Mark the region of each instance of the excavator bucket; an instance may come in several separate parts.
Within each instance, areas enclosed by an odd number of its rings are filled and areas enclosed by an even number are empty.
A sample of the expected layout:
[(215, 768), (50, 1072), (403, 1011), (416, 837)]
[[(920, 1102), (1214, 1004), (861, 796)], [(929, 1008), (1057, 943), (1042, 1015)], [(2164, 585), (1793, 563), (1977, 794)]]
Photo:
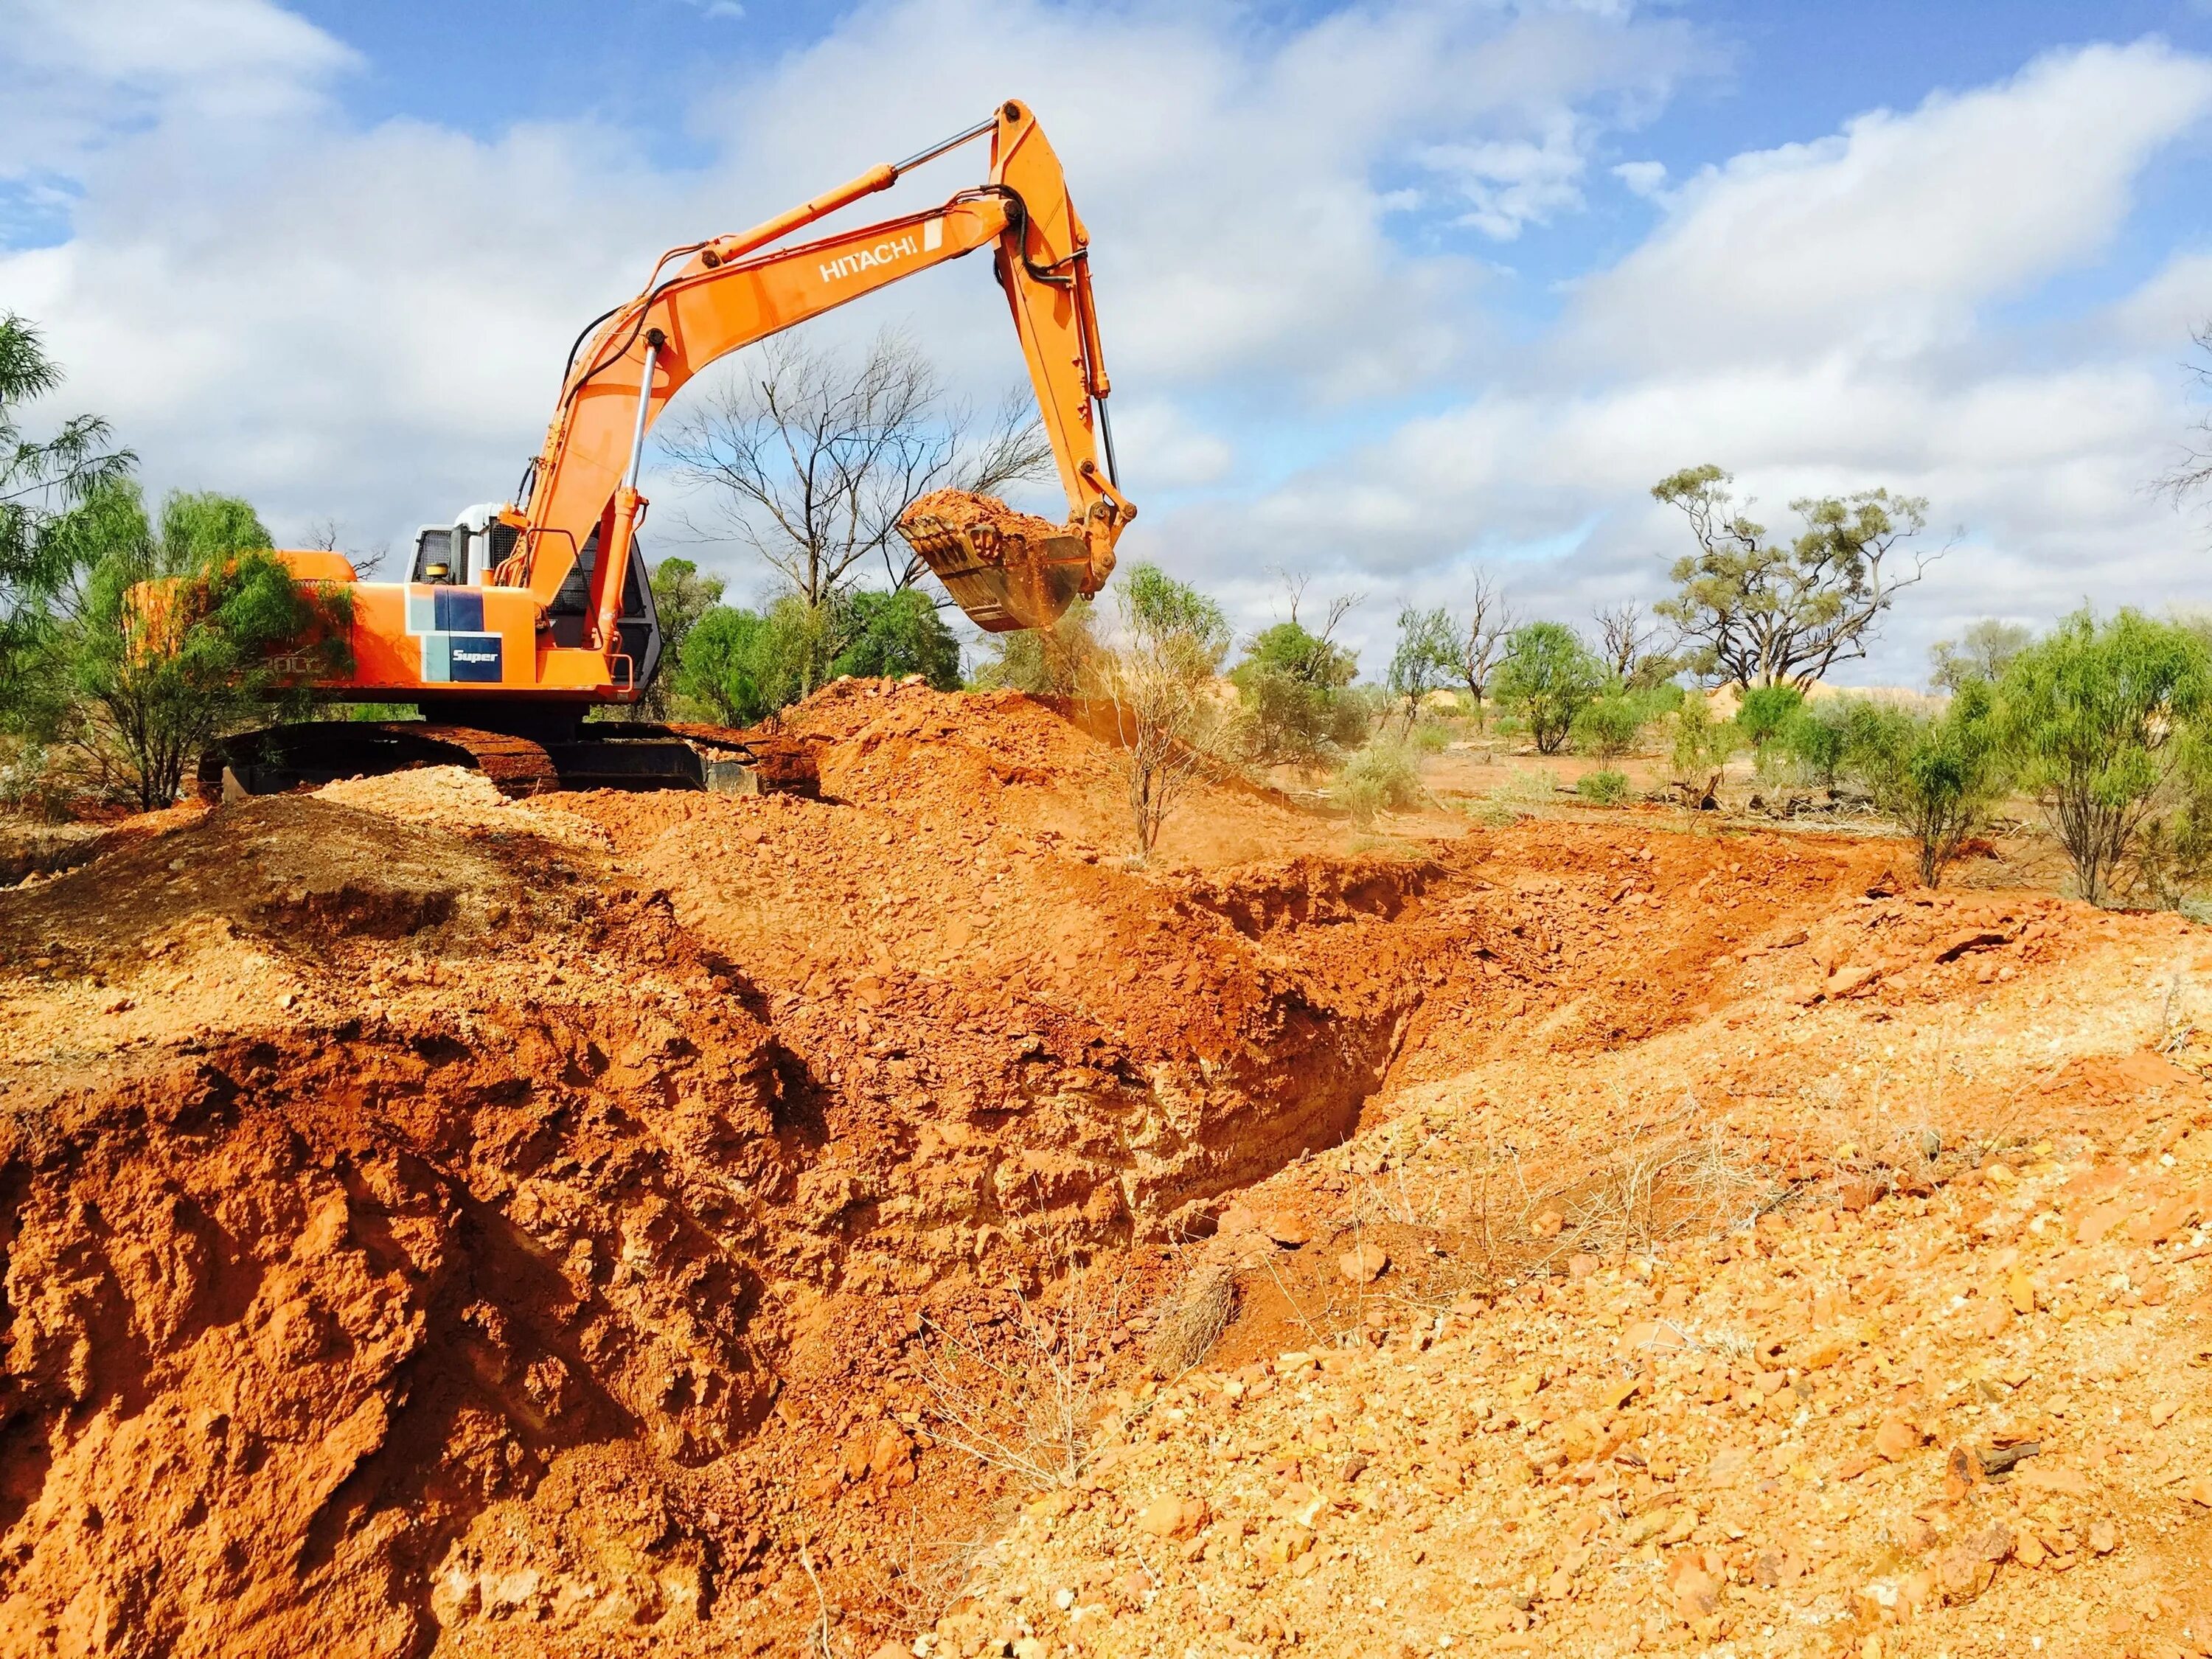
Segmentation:
[(1089, 544), (1079, 525), (1055, 526), (1047, 520), (1014, 511), (993, 497), (945, 489), (923, 497), (901, 515), (898, 530), (934, 573), (971, 620), (988, 632), (1049, 628), (1078, 597), (1095, 591)]

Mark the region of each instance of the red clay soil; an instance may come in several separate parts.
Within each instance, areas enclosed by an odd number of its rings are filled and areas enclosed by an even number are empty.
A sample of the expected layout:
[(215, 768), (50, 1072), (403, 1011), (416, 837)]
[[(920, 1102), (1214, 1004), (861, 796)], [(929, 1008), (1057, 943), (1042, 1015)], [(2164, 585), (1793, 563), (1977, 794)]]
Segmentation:
[(1001, 536), (1035, 539), (1065, 533), (1064, 527), (1042, 517), (1014, 509), (1000, 498), (955, 489), (939, 489), (917, 499), (902, 515), (902, 523), (911, 523), (927, 518), (938, 520), (957, 529), (988, 528)]
[[(1148, 1301), (1176, 1280), (1237, 1194), (1273, 1175), (1289, 1205), (1328, 1214), (1339, 1144), (1363, 1122), (1385, 1134), (1445, 1079), (1504, 1103), (1532, 1137), (1602, 1137), (1628, 1113), (1710, 1086), (1740, 1104), (1771, 1074), (1720, 1040), (1749, 998), (1808, 1022), (1905, 1018), (1947, 1000), (2015, 993), (2085, 951), (2172, 948), (2171, 918), (2107, 923), (2034, 896), (1917, 896), (1899, 890), (1893, 842), (1675, 833), (1664, 816), (1522, 825), (1354, 848), (1347, 829), (1242, 787), (1194, 799), (1151, 868), (1126, 863), (1114, 751), (1040, 702), (851, 681), (792, 713), (789, 730), (815, 743), (822, 798), (593, 794), (507, 803), (466, 776), (431, 773), (222, 807), (0, 898), (0, 1241), (6, 1267), (0, 1431), (0, 1652), (710, 1654), (799, 1651), (826, 1623), (840, 1655), (928, 1628), (1017, 1485), (942, 1443), (927, 1360), (940, 1328), (1016, 1340), (1022, 1304), (1079, 1254), (1110, 1267), (1127, 1300), (1069, 1361), (1108, 1379), (1140, 1365)], [(1789, 1179), (1826, 1180), (1843, 1165), (1800, 1121), (1824, 1109), (1769, 1085)]]

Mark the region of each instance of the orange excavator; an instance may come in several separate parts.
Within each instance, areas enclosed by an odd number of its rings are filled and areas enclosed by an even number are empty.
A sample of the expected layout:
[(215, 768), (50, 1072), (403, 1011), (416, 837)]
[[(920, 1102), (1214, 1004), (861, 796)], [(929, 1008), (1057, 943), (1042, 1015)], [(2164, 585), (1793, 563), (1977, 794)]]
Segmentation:
[[(226, 739), (202, 757), (202, 792), (255, 793), (424, 763), (469, 764), (517, 795), (551, 787), (742, 787), (753, 755), (739, 735), (711, 728), (584, 720), (592, 708), (634, 702), (659, 669), (662, 637), (636, 535), (647, 503), (637, 487), (646, 438), (655, 420), (690, 379), (726, 354), (946, 261), (991, 247), (1069, 505), (1066, 525), (1007, 532), (1006, 514), (962, 511), (940, 491), (902, 518), (900, 530), (970, 618), (992, 632), (1048, 625), (1107, 580), (1117, 538), (1136, 512), (1118, 485), (1105, 404), (1110, 386), (1103, 360), (1085, 232), (1056, 157), (1028, 106), (1008, 100), (988, 120), (756, 226), (663, 253), (639, 295), (594, 320), (574, 344), (544, 443), (512, 503), (483, 505), (419, 533), (405, 581), (364, 582), (342, 554), (311, 550), (278, 553), (298, 580), (343, 599), (327, 611), (347, 619), (349, 671), (311, 673), (319, 700), (414, 702), (422, 721), (322, 721), (275, 726)], [(933, 209), (793, 246), (793, 234), (963, 144), (989, 139), (988, 179)]]

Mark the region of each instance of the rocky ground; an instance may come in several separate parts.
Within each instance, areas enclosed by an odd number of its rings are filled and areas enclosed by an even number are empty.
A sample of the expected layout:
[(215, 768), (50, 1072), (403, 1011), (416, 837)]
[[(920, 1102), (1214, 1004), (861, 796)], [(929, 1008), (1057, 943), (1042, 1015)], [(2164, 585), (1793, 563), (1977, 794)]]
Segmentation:
[(76, 867), (0, 892), (1, 1651), (33, 1653), (701, 1654), (1419, 1652), (2142, 1653), (2212, 1650), (2212, 1610), (2191, 1566), (2212, 1542), (2206, 1409), (2212, 1120), (2195, 1036), (2212, 948), (2176, 916), (2103, 915), (2016, 884), (1992, 856), (1960, 893), (1912, 888), (1894, 842), (1666, 811), (1422, 813), (1364, 832), (1241, 787), (1194, 800), (1149, 868), (1124, 860), (1114, 757), (1072, 710), (851, 682), (799, 711), (819, 797), (567, 796), (509, 804), (467, 775), (429, 771), (118, 828)]

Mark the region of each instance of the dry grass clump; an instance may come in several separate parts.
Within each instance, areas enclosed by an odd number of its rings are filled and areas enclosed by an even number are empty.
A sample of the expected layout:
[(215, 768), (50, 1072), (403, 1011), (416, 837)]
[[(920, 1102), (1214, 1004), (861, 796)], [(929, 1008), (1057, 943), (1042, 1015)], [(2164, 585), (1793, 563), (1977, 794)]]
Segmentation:
[(1121, 1319), (1121, 1285), (1071, 1261), (1055, 1307), (1047, 1308), (1014, 1285), (1012, 1317), (1000, 1328), (979, 1331), (971, 1321), (960, 1333), (935, 1327), (922, 1350), (925, 1386), (931, 1400), (926, 1413), (933, 1437), (1033, 1490), (1072, 1486), (1082, 1473), (1103, 1399), (1102, 1369), (1087, 1359)]
[(1542, 1237), (1571, 1236), (1577, 1248), (1625, 1255), (1692, 1231), (1745, 1225), (1780, 1200), (1789, 1189), (1762, 1161), (1755, 1147), (1718, 1122), (1695, 1123), (1696, 1110), (1689, 1106), (1674, 1121), (1637, 1126), (1599, 1159), (1540, 1188), (1523, 1206), (1521, 1224)]
[(1156, 1370), (1170, 1376), (1181, 1376), (1200, 1363), (1226, 1330), (1236, 1308), (1235, 1270), (1228, 1263), (1216, 1262), (1202, 1264), (1188, 1275), (1156, 1314), (1148, 1355)]

